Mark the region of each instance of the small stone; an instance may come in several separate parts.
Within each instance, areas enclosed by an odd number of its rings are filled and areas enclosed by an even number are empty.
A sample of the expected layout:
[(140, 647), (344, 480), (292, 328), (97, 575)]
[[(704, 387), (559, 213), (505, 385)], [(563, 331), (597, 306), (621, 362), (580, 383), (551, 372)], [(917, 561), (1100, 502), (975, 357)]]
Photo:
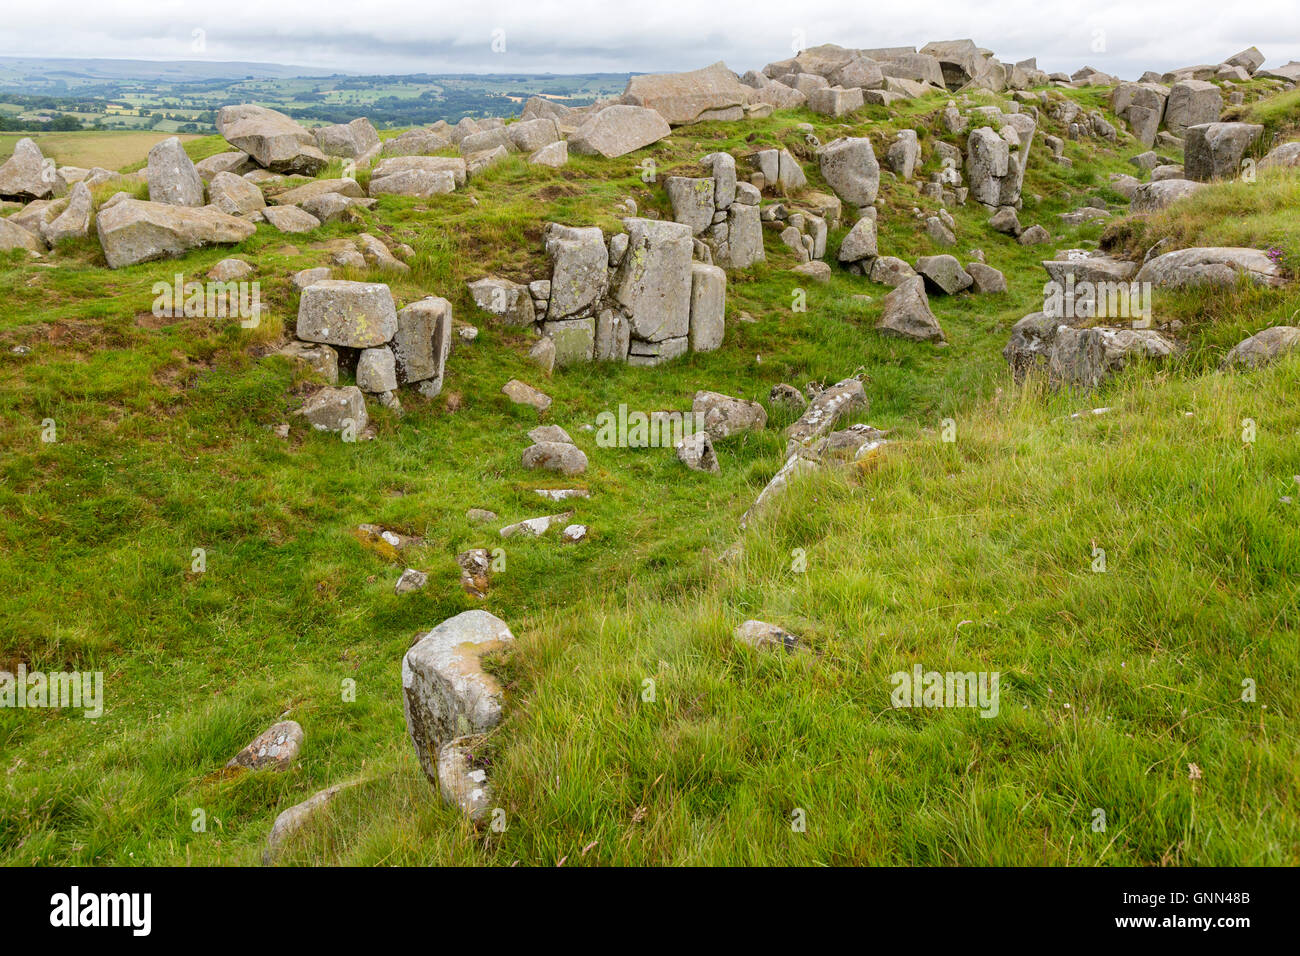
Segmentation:
[(757, 650), (768, 651), (782, 649), (788, 652), (794, 651), (799, 645), (799, 639), (778, 626), (757, 620), (747, 620), (735, 628), (734, 635), (737, 640)]
[(395, 584), (395, 593), (399, 595), (422, 589), (427, 583), (427, 574), (416, 569), (406, 568)]
[(587, 535), (587, 529), (585, 525), (577, 524), (571, 524), (564, 528), (561, 535), (562, 540), (566, 543), (576, 543), (585, 539)]
[(513, 403), (532, 406), (542, 412), (548, 411), (552, 403), (552, 399), (548, 396), (534, 388), (516, 379), (512, 379), (502, 387), (502, 391)]
[(304, 737), (303, 730), (299, 724), (291, 720), (277, 723), (256, 738), (227, 763), (227, 769), (239, 766), (254, 770), (270, 769), (275, 770), (286, 770), (299, 753)]

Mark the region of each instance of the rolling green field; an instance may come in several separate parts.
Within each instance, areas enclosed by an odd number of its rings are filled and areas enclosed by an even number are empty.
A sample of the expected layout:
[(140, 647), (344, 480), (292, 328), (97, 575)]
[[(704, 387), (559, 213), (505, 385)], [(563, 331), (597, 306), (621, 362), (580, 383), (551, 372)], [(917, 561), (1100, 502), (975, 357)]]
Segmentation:
[[(661, 865), (665, 864), (1294, 865), (1300, 862), (1300, 644), (1300, 353), (1251, 374), (1217, 372), (1224, 350), (1268, 325), (1300, 324), (1298, 287), (1156, 295), (1156, 321), (1178, 321), (1184, 349), (1169, 365), (1132, 368), (1093, 395), (1015, 384), (1000, 353), (1016, 320), (1043, 307), (1044, 257), (1101, 242), (1140, 254), (1160, 239), (1279, 248), (1293, 277), (1300, 259), (1300, 170), (1261, 172), (1258, 182), (1217, 184), (1149, 220), (1068, 227), (1057, 216), (1085, 204), (1125, 205), (1107, 183), (1142, 146), (1067, 139), (1072, 169), (1049, 162), (1042, 135), (1065, 133), (1041, 113), (1019, 220), (1050, 229), (1054, 243), (1030, 248), (992, 230), (977, 204), (954, 208), (961, 259), (977, 247), (1009, 280), (1006, 295), (930, 297), (948, 347), (884, 338), (873, 330), (886, 288), (838, 269), (824, 286), (792, 273), (795, 257), (766, 230), (767, 263), (728, 275), (726, 343), (652, 370), (601, 364), (542, 373), (525, 357), (532, 340), (476, 311), (464, 283), (490, 273), (524, 281), (546, 275), (541, 230), (548, 220), (618, 231), (622, 198), (669, 217), (663, 186), (642, 182), (638, 163), (653, 156), (661, 176), (695, 173), (704, 153), (786, 146), (802, 160), (812, 189), (827, 191), (798, 122), (820, 136), (870, 135), (880, 157), (899, 128), (918, 128), (926, 163), (913, 183), (882, 176), (879, 251), (911, 260), (934, 251), (912, 209), (937, 210), (916, 185), (939, 167), (932, 151), (946, 94), (832, 120), (801, 110), (743, 124), (699, 124), (619, 160), (577, 157), (557, 171), (509, 158), (452, 194), (419, 201), (385, 196), (364, 220), (288, 237), (263, 226), (245, 243), (109, 272), (94, 236), (63, 245), (45, 266), (8, 253), (0, 273), (0, 527), (0, 667), (104, 672), (105, 715), (0, 710), (0, 861), (11, 864), (257, 864), (275, 815), (335, 782), (358, 781), (283, 850), (283, 864)], [(442, 395), (402, 394), (402, 420), (372, 405), (377, 438), (348, 445), (293, 416), (311, 381), (268, 351), (293, 328), (298, 299), (291, 273), (325, 263), (327, 239), (379, 230), (416, 249), (410, 274), (343, 273), (390, 284), (399, 306), (428, 294), (447, 296), (480, 337), (455, 345)], [(606, 409), (687, 409), (700, 388), (765, 402), (773, 384), (831, 383), (861, 371), (870, 405), (849, 419), (892, 430), (889, 444), (865, 463), (802, 480), (742, 534), (737, 522), (780, 465), (792, 412), (769, 405), (769, 428), (719, 441), (720, 476), (686, 471), (669, 449), (600, 449), (584, 426)], [(507, 691), (505, 717), (482, 753), (506, 828), (474, 827), (421, 774), (402, 716), (400, 662), (413, 638), (471, 606), (504, 618), (518, 640), (489, 664)], [(158, 321), (150, 312), (153, 282), (197, 276), (231, 254), (256, 264), (265, 307), (258, 329), (206, 318)], [(892, 708), (891, 675), (913, 669), (999, 672), (1000, 711)], [(301, 758), (284, 774), (225, 772), (225, 762), (273, 721), (292, 718), (306, 730)], [(542, 421), (562, 425), (591, 460), (581, 479), (547, 479), (520, 467), (527, 431)], [(499, 539), (497, 526), (559, 510), (533, 489), (578, 485), (592, 495), (573, 504), (587, 541)], [(456, 553), (504, 544), (506, 563), (483, 602), (460, 590)], [(807, 642), (803, 653), (764, 656), (734, 642), (732, 628), (749, 617), (778, 623)], [(396, 564), (357, 541), (365, 521), (422, 537)], [(547, 416), (508, 402), (499, 388), (516, 377), (555, 398)], [(429, 572), (425, 590), (397, 597), (392, 586), (406, 565)], [(499, 525), (471, 525), (467, 508), (497, 511)], [(195, 158), (221, 148), (210, 136), (185, 144)], [(1300, 123), (1294, 102), (1280, 112), (1279, 134)], [(1096, 109), (1106, 91), (1066, 91)], [(206, 549), (206, 571), (192, 571), (192, 549)], [(828, 263), (848, 230), (831, 232)]]

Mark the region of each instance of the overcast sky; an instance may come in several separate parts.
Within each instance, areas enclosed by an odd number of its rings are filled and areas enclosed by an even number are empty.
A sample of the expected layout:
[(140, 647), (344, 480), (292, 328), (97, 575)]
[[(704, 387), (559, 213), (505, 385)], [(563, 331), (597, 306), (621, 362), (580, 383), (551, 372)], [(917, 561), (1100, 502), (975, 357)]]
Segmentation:
[(123, 3), (110, 0), (61, 0), (56, 4), (8, 0), (0, 25), (0, 55), (255, 61), (374, 73), (451, 72), (629, 72), (691, 69), (722, 59), (738, 73), (790, 55), (793, 43), (870, 47), (923, 44), (929, 40), (970, 37), (1008, 62), (1036, 55), (1042, 69), (1072, 71), (1085, 64), (1123, 76), (1204, 62), (1215, 63), (1250, 45), (1259, 46), (1271, 66), (1300, 57), (1300, 0), (1073, 0), (1000, 0), (930, 0), (878, 3), (844, 0), (494, 0), (399, 0), (375, 4), (359, 0), (236, 0), (197, 2)]

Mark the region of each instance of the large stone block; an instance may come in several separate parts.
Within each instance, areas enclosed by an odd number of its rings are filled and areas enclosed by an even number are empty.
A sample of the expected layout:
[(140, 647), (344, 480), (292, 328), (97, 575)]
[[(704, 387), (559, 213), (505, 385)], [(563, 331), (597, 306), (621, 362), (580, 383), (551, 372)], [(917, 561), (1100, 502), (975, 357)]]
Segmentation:
[(394, 337), (398, 327), (397, 313), (389, 288), (385, 284), (326, 279), (307, 286), (301, 293), (296, 330), (298, 337), (304, 340), (355, 348), (368, 348), (386, 343)]
[(629, 235), (628, 248), (614, 276), (613, 296), (630, 320), (632, 338), (654, 343), (677, 338), (685, 339), (689, 331), (692, 246), (690, 227), (681, 224), (654, 220), (631, 218), (624, 221)]

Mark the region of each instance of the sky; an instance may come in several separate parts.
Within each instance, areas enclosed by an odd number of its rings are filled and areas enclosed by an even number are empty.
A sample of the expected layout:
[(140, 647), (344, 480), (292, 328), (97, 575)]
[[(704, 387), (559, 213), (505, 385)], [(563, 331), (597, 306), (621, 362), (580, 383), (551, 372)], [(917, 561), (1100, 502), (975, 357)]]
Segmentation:
[(795, 47), (829, 42), (852, 47), (921, 46), (928, 41), (970, 37), (1008, 63), (1036, 55), (1041, 69), (1071, 72), (1085, 64), (1124, 77), (1200, 63), (1217, 63), (1251, 45), (1258, 46), (1271, 66), (1300, 58), (1300, 0), (1123, 0), (1038, 0), (930, 0), (885, 4), (844, 0), (482, 0), (401, 0), (379, 3), (349, 0), (225, 0), (221, 3), (169, 0), (148, 4), (98, 0), (59, 0), (55, 25), (48, 4), (9, 2), (0, 25), (0, 55), (169, 60), (209, 59), (289, 64), (364, 73), (517, 73), (648, 72), (692, 69), (722, 60), (739, 73), (791, 55)]

